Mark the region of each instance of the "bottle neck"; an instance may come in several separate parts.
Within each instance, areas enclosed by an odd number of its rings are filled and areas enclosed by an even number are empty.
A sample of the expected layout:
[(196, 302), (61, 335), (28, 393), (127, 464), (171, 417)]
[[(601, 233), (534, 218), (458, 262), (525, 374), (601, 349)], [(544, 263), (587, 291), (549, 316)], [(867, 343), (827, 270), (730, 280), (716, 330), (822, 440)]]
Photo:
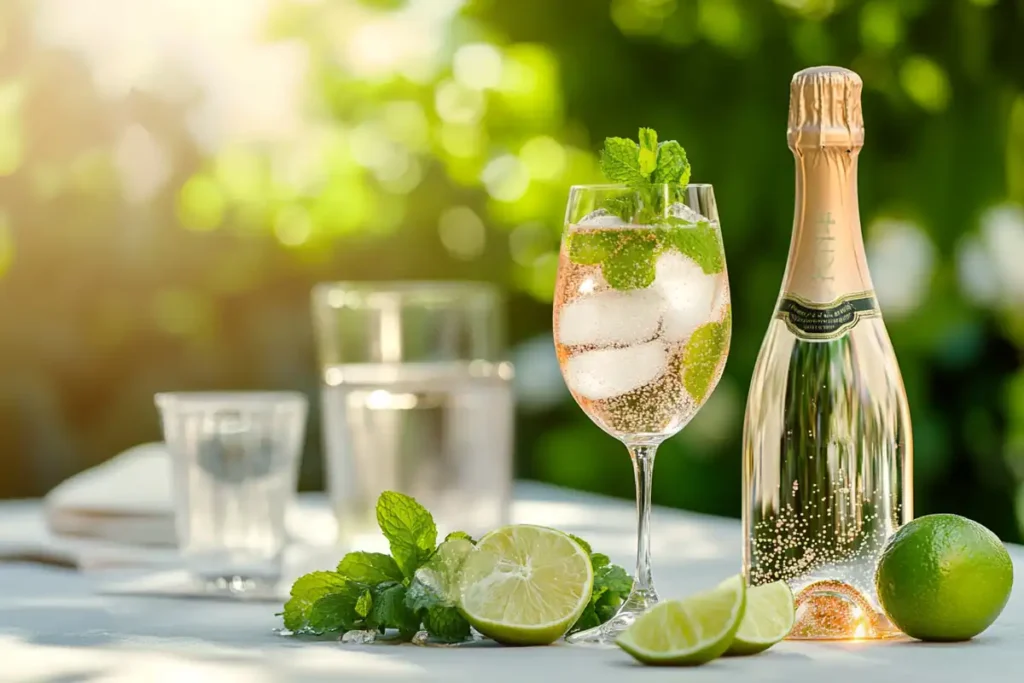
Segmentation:
[(796, 164), (796, 183), (794, 224), (787, 267), (781, 294), (813, 304), (826, 304), (860, 293), (870, 293), (873, 289), (866, 262), (859, 215), (857, 188), (857, 156), (860, 150), (829, 146), (814, 148), (793, 148)]

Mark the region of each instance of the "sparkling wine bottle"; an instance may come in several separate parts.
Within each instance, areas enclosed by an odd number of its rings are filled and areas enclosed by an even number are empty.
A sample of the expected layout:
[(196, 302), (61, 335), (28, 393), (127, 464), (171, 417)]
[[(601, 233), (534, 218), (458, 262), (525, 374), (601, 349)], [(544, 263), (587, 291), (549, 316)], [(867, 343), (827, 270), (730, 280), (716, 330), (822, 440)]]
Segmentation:
[(809, 639), (877, 638), (895, 633), (878, 606), (873, 582), (877, 558), (890, 534), (912, 517), (912, 439), (908, 407), (899, 368), (876, 301), (864, 252), (857, 197), (857, 159), (864, 142), (860, 77), (849, 69), (819, 66), (798, 72), (792, 79), (787, 138), (796, 162), (795, 216), (789, 257), (780, 295), (756, 364), (747, 401), (743, 438), (744, 476), (744, 573), (751, 586), (786, 579), (797, 598), (797, 622), (789, 637)]

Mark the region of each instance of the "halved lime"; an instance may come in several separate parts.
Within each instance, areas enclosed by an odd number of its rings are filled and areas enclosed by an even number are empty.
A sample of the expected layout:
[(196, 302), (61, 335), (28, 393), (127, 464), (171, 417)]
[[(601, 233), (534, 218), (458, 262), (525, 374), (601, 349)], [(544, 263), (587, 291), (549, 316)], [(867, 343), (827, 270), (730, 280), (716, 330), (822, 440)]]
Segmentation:
[(544, 527), (531, 525), (514, 525), (497, 529), (482, 538), (463, 563), (460, 579), (460, 607), (467, 620), (481, 633), (501, 643), (525, 645), (549, 644), (563, 635), (576, 621), (589, 603), (593, 586), (593, 570), (589, 556), (579, 544), (564, 533)]
[(723, 654), (732, 642), (743, 615), (746, 598), (746, 587), (742, 576), (735, 576), (724, 581), (713, 589), (682, 599), (662, 602), (638, 618), (617, 640), (617, 644), (642, 663), (656, 665), (696, 665), (705, 663)]
[(793, 627), (795, 615), (794, 597), (786, 581), (778, 581), (773, 583), (748, 588), (746, 596), (746, 608), (735, 637), (725, 654), (730, 655), (752, 655), (763, 651), (785, 638)]

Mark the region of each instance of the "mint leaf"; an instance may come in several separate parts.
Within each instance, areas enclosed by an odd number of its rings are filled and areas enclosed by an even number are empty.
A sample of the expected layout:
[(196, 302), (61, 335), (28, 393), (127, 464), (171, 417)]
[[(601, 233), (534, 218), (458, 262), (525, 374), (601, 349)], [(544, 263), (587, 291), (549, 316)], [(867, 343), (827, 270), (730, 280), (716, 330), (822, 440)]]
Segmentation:
[(415, 612), (406, 605), (406, 588), (400, 584), (388, 583), (379, 585), (373, 589), (373, 601), (370, 613), (366, 618), (367, 627), (379, 629), (382, 633), (388, 628), (397, 629), (403, 637), (410, 637), (418, 631), (421, 621)]
[(594, 611), (601, 624), (614, 617), (628, 593), (617, 593), (610, 591), (605, 591), (600, 596), (593, 604)]
[(600, 162), (602, 170), (608, 180), (614, 183), (636, 184), (646, 182), (648, 177), (641, 171), (639, 159), (640, 149), (637, 143), (629, 139), (614, 137), (605, 139), (605, 145), (600, 156)]
[(339, 592), (329, 594), (322, 597), (315, 602), (310, 609), (306, 631), (317, 634), (339, 631), (349, 630), (357, 626), (361, 618), (357, 610), (357, 603), (367, 589), (365, 585), (354, 582), (347, 582)]
[(475, 545), (476, 541), (472, 537), (471, 535), (463, 531), (457, 531), (449, 533), (444, 540), (446, 542), (452, 540), (460, 539), (465, 540)]
[(572, 534), (568, 534), (577, 544), (581, 546), (588, 555), (592, 555), (592, 549), (589, 543), (581, 538), (577, 536)]
[(698, 404), (705, 399), (712, 387), (712, 382), (720, 364), (727, 352), (730, 340), (731, 311), (727, 310), (725, 318), (722, 322), (710, 322), (699, 327), (692, 333), (683, 350), (683, 385)]
[(367, 589), (360, 595), (355, 604), (355, 613), (360, 617), (364, 618), (368, 616), (371, 610), (373, 602), (371, 593), (369, 589)]
[[(694, 260), (706, 274), (716, 274), (722, 272), (725, 266), (723, 251), (719, 236), (719, 231), (706, 222), (702, 221), (692, 228), (680, 228), (669, 231), (671, 242), (680, 252)], [(681, 219), (671, 217), (665, 220), (674, 225), (691, 225)]]
[(344, 556), (337, 568), (337, 572), (348, 578), (365, 584), (372, 585), (387, 581), (402, 581), (403, 575), (401, 570), (393, 558), (383, 553), (359, 552), (350, 552)]
[(344, 590), (348, 583), (346, 578), (334, 572), (317, 571), (303, 576), (296, 580), (291, 589), (291, 597), (284, 606), (283, 616), (285, 628), (294, 632), (303, 631), (307, 626), (311, 609), (318, 600), (326, 595)]
[(640, 172), (645, 176), (650, 176), (657, 166), (658, 149), (657, 136), (656, 132), (650, 128), (640, 128), (638, 137), (639, 141), (639, 150), (638, 163)]
[(428, 633), (434, 638), (443, 642), (458, 642), (467, 639), (470, 634), (470, 625), (455, 607), (445, 607), (439, 606), (428, 609), (423, 617), (423, 624)]
[(675, 139), (658, 144), (657, 162), (656, 167), (650, 177), (650, 182), (656, 184), (667, 183), (688, 184), (690, 175), (690, 166), (684, 149)]
[(645, 243), (645, 240), (628, 240), (612, 255), (605, 260), (602, 265), (602, 273), (610, 286), (618, 290), (627, 290), (644, 288), (650, 286), (655, 278), (655, 260), (654, 245)]
[(594, 231), (578, 231), (569, 233), (569, 259), (575, 263), (582, 265), (596, 265), (602, 263), (608, 256), (615, 245), (615, 236), (612, 231), (602, 230)]
[(609, 565), (610, 565), (610, 558), (606, 555), (598, 553), (591, 553), (590, 557), (593, 569), (595, 573), (600, 569)]
[(415, 572), (430, 556), (436, 547), (437, 533), (436, 526), (430, 513), (413, 498), (393, 491), (385, 491), (379, 497), (376, 508), (377, 520), (383, 534), (389, 542), (392, 556), (404, 576), (411, 579)]
[(594, 590), (604, 589), (610, 592), (621, 594), (628, 594), (632, 589), (633, 581), (621, 566), (608, 564), (602, 566), (595, 571), (594, 580)]
[(574, 262), (587, 265), (601, 264), (604, 277), (613, 289), (624, 290), (647, 287), (653, 282), (655, 274), (655, 260), (662, 250), (662, 230), (653, 228), (649, 230), (600, 230), (589, 232), (578, 231), (571, 234), (569, 244), (569, 258)]

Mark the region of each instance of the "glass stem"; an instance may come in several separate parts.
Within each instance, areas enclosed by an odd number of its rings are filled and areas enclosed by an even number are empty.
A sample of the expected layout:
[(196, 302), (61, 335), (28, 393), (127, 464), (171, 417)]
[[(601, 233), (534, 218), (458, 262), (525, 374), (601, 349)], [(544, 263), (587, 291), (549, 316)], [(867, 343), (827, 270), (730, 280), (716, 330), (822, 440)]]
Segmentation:
[(628, 602), (635, 603), (634, 608), (646, 609), (654, 604), (658, 599), (653, 584), (650, 557), (650, 517), (652, 478), (657, 445), (631, 445), (629, 448), (634, 468), (636, 487), (637, 525), (637, 553), (633, 592)]

